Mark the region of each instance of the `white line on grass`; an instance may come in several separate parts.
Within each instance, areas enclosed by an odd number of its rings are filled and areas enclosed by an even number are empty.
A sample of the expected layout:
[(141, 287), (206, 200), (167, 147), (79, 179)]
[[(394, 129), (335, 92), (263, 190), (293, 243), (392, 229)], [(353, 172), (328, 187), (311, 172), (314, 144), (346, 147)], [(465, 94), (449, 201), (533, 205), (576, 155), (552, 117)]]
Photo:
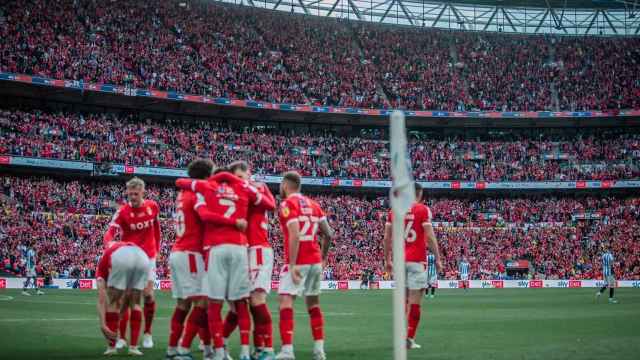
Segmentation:
[(0, 295), (0, 301), (10, 301), (14, 299), (14, 297), (5, 295)]

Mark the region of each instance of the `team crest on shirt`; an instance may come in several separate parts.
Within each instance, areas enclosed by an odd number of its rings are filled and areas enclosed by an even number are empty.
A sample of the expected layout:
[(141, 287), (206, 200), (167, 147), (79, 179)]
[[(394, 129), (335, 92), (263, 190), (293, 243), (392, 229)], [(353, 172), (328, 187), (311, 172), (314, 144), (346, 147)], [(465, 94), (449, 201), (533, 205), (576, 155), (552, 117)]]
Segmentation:
[(282, 213), (283, 217), (288, 217), (290, 213), (290, 211), (288, 207), (284, 206), (282, 209)]
[(146, 210), (148, 215), (151, 216), (152, 214), (153, 213), (151, 208), (149, 207), (147, 207)]

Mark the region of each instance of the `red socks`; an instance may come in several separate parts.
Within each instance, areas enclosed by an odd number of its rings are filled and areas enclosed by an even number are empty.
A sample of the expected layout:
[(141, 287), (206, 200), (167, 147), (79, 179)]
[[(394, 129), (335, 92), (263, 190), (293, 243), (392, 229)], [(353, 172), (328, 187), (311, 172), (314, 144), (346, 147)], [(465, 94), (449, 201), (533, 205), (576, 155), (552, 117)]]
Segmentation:
[(273, 347), (272, 340), (272, 319), (271, 314), (266, 304), (262, 304), (251, 308), (251, 312), (253, 316), (254, 322), (254, 343), (255, 347), (262, 347), (271, 348)]
[(211, 345), (212, 341), (212, 337), (209, 330), (208, 321), (208, 317), (206, 309), (202, 307), (202, 312), (198, 319), (198, 327), (199, 325), (198, 332), (199, 336), (205, 346)]
[(130, 310), (128, 307), (122, 314), (121, 312), (121, 317), (119, 323), (119, 328), (120, 338), (125, 339), (126, 339), (126, 332), (129, 319), (130, 315)]
[(319, 306), (316, 306), (309, 309), (308, 311), (310, 318), (310, 323), (312, 334), (314, 340), (324, 340), (324, 320), (322, 312)]
[(282, 342), (282, 345), (292, 345), (293, 341), (294, 322), (293, 313), (293, 308), (285, 308), (280, 310), (280, 319), (279, 326), (280, 334)]
[(184, 330), (181, 342), (181, 346), (185, 348), (190, 348), (194, 337), (199, 332), (201, 317), (204, 312), (204, 309), (197, 307), (193, 307), (192, 311), (187, 318), (186, 323), (184, 326)]
[(150, 334), (153, 320), (156, 308), (156, 304), (155, 301), (151, 301), (153, 302), (145, 302), (144, 305), (144, 316), (145, 324), (144, 333), (146, 334)]
[(224, 320), (223, 331), (223, 337), (228, 339), (233, 332), (238, 324), (238, 314), (234, 311), (229, 310)]
[(184, 321), (187, 315), (187, 311), (176, 307), (174, 311), (173, 315), (171, 319), (170, 329), (170, 333), (168, 347), (177, 347), (178, 343), (183, 331), (184, 327)]
[(248, 304), (246, 300), (239, 300), (235, 302), (235, 306), (237, 314), (238, 322), (238, 326), (240, 330), (240, 345), (249, 345), (249, 340), (251, 329), (251, 319), (249, 313)]
[(131, 311), (130, 320), (130, 328), (131, 334), (130, 332), (131, 337), (130, 346), (137, 346), (140, 333), (141, 324), (142, 320), (142, 310), (136, 309)]
[(215, 349), (223, 348), (224, 344), (223, 336), (223, 322), (221, 316), (222, 304), (218, 303), (210, 302), (208, 306), (208, 318), (209, 330), (213, 339)]
[(416, 331), (420, 320), (421, 314), (421, 308), (420, 304), (411, 304), (410, 307), (408, 317), (408, 329), (407, 334), (408, 338), (413, 339), (415, 338)]
[[(113, 331), (116, 332), (118, 328), (119, 314), (118, 312), (106, 312), (105, 315), (105, 320), (107, 328), (108, 328)], [(109, 346), (114, 348), (115, 344), (115, 340), (109, 340)]]

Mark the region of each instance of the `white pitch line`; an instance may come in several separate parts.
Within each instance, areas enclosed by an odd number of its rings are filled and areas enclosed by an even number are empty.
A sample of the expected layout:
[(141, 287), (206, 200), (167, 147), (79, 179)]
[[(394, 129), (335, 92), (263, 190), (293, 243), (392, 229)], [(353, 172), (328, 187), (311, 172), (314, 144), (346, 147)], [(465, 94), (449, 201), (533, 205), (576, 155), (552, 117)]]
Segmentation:
[(14, 299), (14, 297), (6, 295), (0, 295), (0, 301), (10, 301)]

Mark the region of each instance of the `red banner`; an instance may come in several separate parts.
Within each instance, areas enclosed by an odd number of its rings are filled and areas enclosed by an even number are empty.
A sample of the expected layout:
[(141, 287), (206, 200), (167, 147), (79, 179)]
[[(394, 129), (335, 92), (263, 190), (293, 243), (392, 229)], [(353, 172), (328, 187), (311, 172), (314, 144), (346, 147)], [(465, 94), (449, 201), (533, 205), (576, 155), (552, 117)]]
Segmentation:
[(482, 190), (486, 189), (486, 182), (476, 182), (475, 184), (475, 188), (478, 190)]
[(461, 185), (459, 181), (452, 181), (450, 186), (451, 186), (452, 189), (460, 189)]
[(7, 165), (9, 165), (11, 161), (11, 157), (9, 156), (0, 156), (0, 164)]
[(530, 280), (529, 283), (529, 287), (532, 288), (542, 288), (543, 286), (543, 281), (541, 280)]
[(348, 281), (338, 281), (338, 290), (348, 290)]
[(125, 173), (131, 174), (135, 172), (135, 167), (131, 166), (125, 166)]
[(615, 181), (609, 180), (605, 180), (601, 181), (601, 188), (611, 188), (613, 186), (614, 182)]
[(581, 281), (579, 280), (569, 280), (568, 288), (581, 288), (582, 286)]
[(1, 279), (0, 277), (0, 289), (6, 289), (7, 284), (6, 283), (6, 279)]
[(379, 282), (375, 281), (370, 283), (370, 289), (379, 289), (380, 287)]
[(576, 184), (576, 188), (578, 189), (582, 189), (586, 188), (586, 182), (584, 181), (577, 181)]
[(504, 288), (504, 284), (503, 280), (492, 280), (491, 283), (494, 288)]
[(92, 289), (93, 288), (93, 284), (92, 280), (88, 279), (83, 279), (85, 280), (79, 280), (79, 289), (84, 290)]
[(171, 280), (160, 280), (159, 287), (160, 290), (165, 291), (171, 290), (172, 284)]
[(37, 277), (36, 282), (37, 287), (44, 287), (44, 279), (42, 278), (38, 278)]

